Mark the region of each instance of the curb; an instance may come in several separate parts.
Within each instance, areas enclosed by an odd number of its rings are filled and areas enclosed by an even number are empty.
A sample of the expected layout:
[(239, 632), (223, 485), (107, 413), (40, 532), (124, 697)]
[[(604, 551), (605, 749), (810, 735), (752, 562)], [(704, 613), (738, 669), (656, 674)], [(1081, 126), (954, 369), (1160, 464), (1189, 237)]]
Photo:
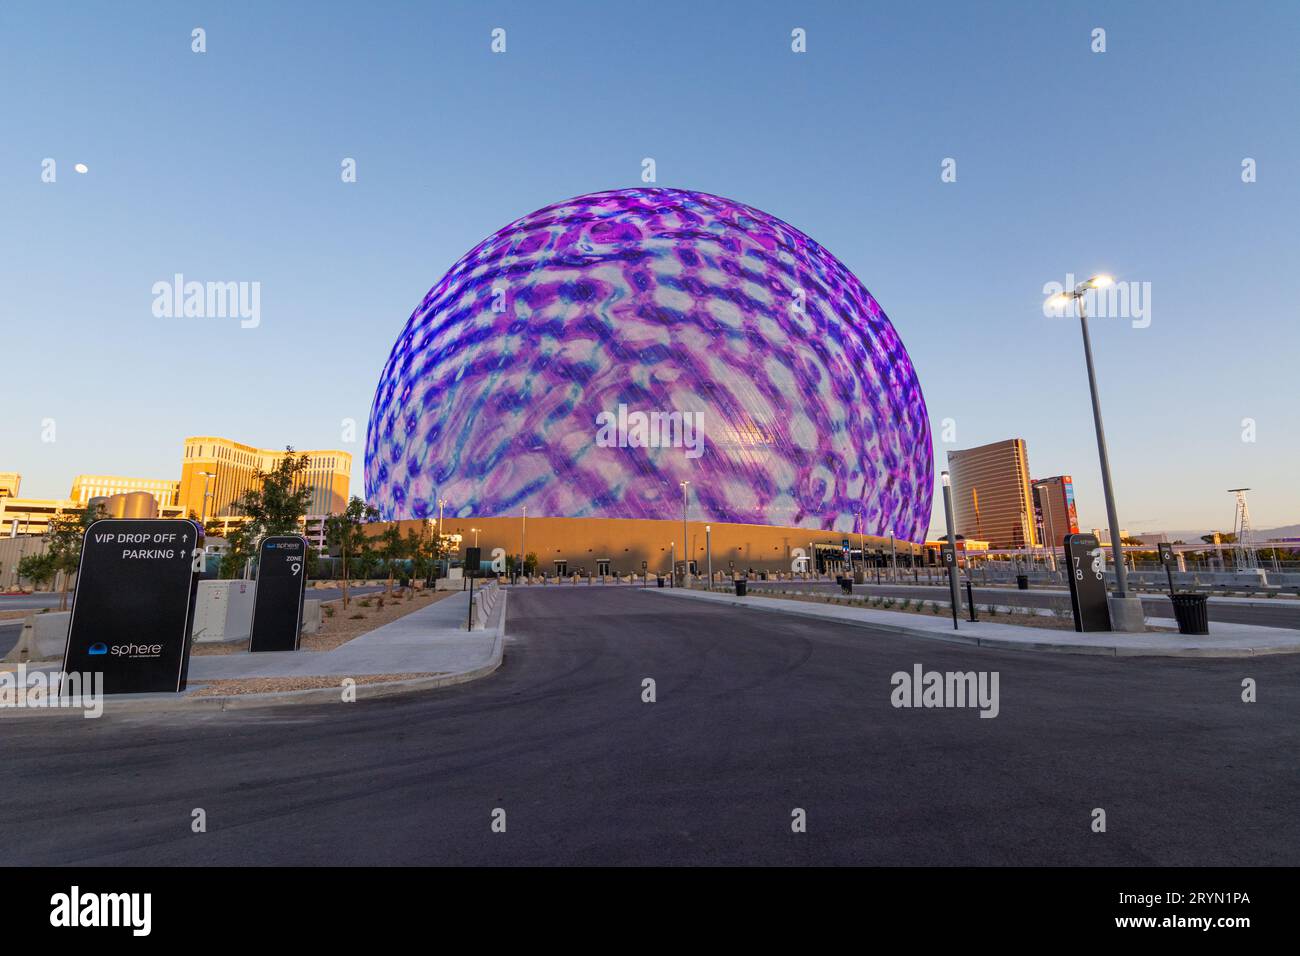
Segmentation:
[[(103, 715), (188, 712), (193, 713), (213, 713), (281, 706), (340, 703), (340, 686), (254, 694), (205, 697), (129, 698), (119, 700), (105, 694)], [(411, 694), (470, 682), (493, 674), (503, 664), (504, 650), (506, 597), (503, 593), (491, 652), (486, 663), (468, 671), (404, 680), (355, 685), (356, 701)], [(0, 721), (12, 717), (45, 717), (60, 716), (84, 718), (82, 708), (7, 708), (0, 711)]]
[[(1219, 595), (1206, 592), (1209, 602), (1236, 606), (1263, 607), (1286, 607), (1293, 603), (1300, 608), (1300, 600), (1287, 596), (1280, 596), (1272, 598), (1256, 597), (1239, 597), (1231, 595)], [(1004, 591), (1010, 594), (1028, 593), (1069, 598), (1069, 589), (1032, 588), (1029, 592), (1018, 592), (1018, 588), (989, 585), (982, 585), (977, 583), (975, 588), (990, 591)], [(1169, 598), (1167, 591), (1134, 591), (1132, 595), (1142, 600), (1155, 600)], [(893, 582), (882, 581), (879, 585), (872, 581), (864, 581), (862, 585), (880, 586), (894, 586)], [(946, 588), (946, 584), (938, 584), (921, 582), (921, 587)], [(751, 589), (753, 593), (760, 593), (766, 589), (765, 585), (758, 585)], [(806, 582), (767, 582), (764, 584), (800, 584)], [(833, 580), (807, 583), (822, 584), (834, 584)]]
[(830, 616), (811, 611), (756, 605), (748, 600), (732, 599), (705, 599), (717, 604), (753, 610), (765, 610), (800, 617), (864, 628), (895, 635), (939, 642), (1004, 650), (1051, 652), (1110, 657), (1237, 658), (1300, 653), (1300, 647), (1216, 647), (1142, 648), (1111, 645), (1067, 643), (1040, 641), (1023, 641), (962, 635), (958, 632), (948, 635), (892, 623)]

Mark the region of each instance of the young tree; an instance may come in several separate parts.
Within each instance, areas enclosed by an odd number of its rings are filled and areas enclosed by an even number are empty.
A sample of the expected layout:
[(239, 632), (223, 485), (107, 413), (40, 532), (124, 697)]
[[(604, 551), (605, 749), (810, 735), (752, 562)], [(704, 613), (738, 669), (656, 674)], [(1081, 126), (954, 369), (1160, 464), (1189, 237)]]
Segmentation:
[(50, 519), (46, 538), (48, 545), (46, 553), (49, 557), (50, 565), (54, 572), (63, 572), (59, 611), (66, 610), (69, 587), (72, 577), (78, 571), (83, 543), (87, 530), (93, 522), (103, 517), (102, 507), (88, 508), (81, 511), (56, 515)]
[(375, 520), (378, 516), (377, 508), (367, 505), (360, 497), (352, 496), (344, 512), (326, 517), (326, 540), (331, 550), (337, 551), (342, 560), (342, 574), (343, 608), (347, 609), (349, 599), (348, 586), (351, 570), (350, 565), (360, 551), (364, 550), (367, 546), (363, 525), (368, 521)]
[(406, 544), (402, 537), (398, 524), (394, 521), (385, 530), (380, 537), (381, 548), (380, 552), (386, 566), (387, 574), (387, 592), (390, 596), (393, 588), (395, 563), (406, 556)]
[(292, 446), (286, 446), (286, 454), (270, 472), (256, 471), (254, 477), (260, 487), (245, 493), (237, 504), (249, 521), (244, 526), (254, 540), (273, 535), (297, 534), (312, 495), (312, 489), (301, 485), (301, 477), (310, 467), (310, 458), (306, 454), (294, 456)]
[(411, 579), (426, 579), (430, 576), (432, 543), (426, 535), (422, 526), (418, 530), (412, 529), (408, 530), (406, 538), (406, 553), (411, 560)]
[(353, 561), (355, 565), (358, 578), (362, 580), (370, 580), (380, 559), (373, 549), (373, 539), (367, 536), (363, 536), (359, 539)]
[(441, 560), (453, 558), (459, 552), (459, 545), (458, 536), (441, 533), (440, 529), (435, 537), (433, 545), (434, 558)]
[(224, 579), (232, 579), (241, 576), (249, 561), (256, 555), (257, 538), (248, 525), (231, 528), (226, 536), (227, 550), (222, 554), (219, 574)]
[(50, 583), (56, 574), (53, 558), (49, 553), (41, 553), (23, 556), (18, 563), (16, 570), (19, 581), (26, 579), (32, 582), (34, 589), (43, 590), (42, 586)]
[(259, 469), (253, 473), (258, 486), (244, 493), (235, 504), (247, 520), (224, 535), (220, 534), (220, 522), (210, 518), (205, 530), (206, 535), (227, 538), (230, 547), (222, 557), (220, 573), (223, 578), (239, 577), (250, 560), (257, 556), (261, 538), (271, 535), (297, 534), (312, 494), (312, 489), (301, 485), (301, 477), (311, 465), (309, 455), (294, 455), (292, 446), (286, 446), (286, 454), (269, 473)]

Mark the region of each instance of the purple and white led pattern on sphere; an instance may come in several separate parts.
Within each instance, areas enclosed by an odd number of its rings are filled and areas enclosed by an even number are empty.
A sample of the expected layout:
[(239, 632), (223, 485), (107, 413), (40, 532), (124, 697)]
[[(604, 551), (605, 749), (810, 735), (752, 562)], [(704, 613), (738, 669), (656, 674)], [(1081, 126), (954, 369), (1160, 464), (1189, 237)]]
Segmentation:
[(857, 278), (829, 252), (792, 226), (751, 207), (712, 195), (675, 189), (641, 188), (591, 194), (551, 205), (506, 226), (471, 250), (432, 288), (407, 322), (385, 365), (371, 411), (365, 458), (366, 494), (385, 519), (435, 517), (440, 496), (451, 516), (542, 516), (681, 520), (684, 481), (689, 481), (690, 519), (863, 532), (920, 541), (929, 525), (932, 487), (932, 450), (926, 407), (913, 366), (887, 316)]

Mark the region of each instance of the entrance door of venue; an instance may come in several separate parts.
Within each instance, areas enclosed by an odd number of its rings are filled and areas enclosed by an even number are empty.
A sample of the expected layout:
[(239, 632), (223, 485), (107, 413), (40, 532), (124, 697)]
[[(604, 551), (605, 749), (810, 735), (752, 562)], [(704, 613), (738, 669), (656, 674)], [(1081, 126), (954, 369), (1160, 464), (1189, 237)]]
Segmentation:
[(553, 563), (555, 567), (555, 573), (557, 577), (564, 577), (568, 575), (568, 571), (567, 560), (556, 559)]
[(610, 571), (611, 559), (597, 559), (597, 576), (606, 577), (610, 575)]

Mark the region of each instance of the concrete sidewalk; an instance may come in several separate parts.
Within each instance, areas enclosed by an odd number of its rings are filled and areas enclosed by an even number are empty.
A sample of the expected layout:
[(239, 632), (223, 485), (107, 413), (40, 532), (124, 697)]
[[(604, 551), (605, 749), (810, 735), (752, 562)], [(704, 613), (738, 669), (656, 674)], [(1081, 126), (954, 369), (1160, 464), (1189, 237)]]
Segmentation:
[[(355, 685), (357, 699), (418, 691), (473, 680), (496, 671), (503, 659), (506, 598), (501, 593), (488, 619), (473, 631), (467, 631), (468, 593), (459, 593), (413, 612), (326, 652), (300, 651), (191, 656), (186, 691), (179, 694), (120, 694), (105, 697), (105, 714), (150, 712), (164, 710), (224, 710), (297, 703), (340, 703), (342, 679), (409, 674), (430, 675), (417, 678)], [(302, 678), (308, 677), (339, 678), (339, 686), (224, 696), (194, 696), (207, 683), (219, 680)], [(0, 719), (13, 714), (74, 713), (78, 711), (50, 709), (10, 710), (0, 710)], [(27, 665), (28, 672), (59, 670), (59, 661)]]
[(206, 680), (306, 676), (356, 676), (422, 672), (455, 673), (476, 669), (492, 658), (495, 630), (467, 631), (468, 593), (459, 592), (362, 635), (331, 651), (250, 653), (190, 657), (189, 684)]
[[(959, 630), (953, 629), (950, 609), (941, 615), (889, 611), (752, 595), (740, 598), (730, 594), (679, 589), (654, 589), (650, 593), (761, 611), (778, 612), (856, 626), (904, 636), (1004, 649), (1044, 651), (1112, 656), (1210, 657), (1243, 657), (1271, 654), (1300, 653), (1300, 630), (1211, 622), (1209, 635), (1196, 636), (1162, 632), (1138, 634), (1111, 632), (1084, 634), (1069, 630), (1030, 627), (982, 620), (977, 622), (961, 621)], [(1147, 618), (1149, 625), (1175, 627), (1173, 620)]]

